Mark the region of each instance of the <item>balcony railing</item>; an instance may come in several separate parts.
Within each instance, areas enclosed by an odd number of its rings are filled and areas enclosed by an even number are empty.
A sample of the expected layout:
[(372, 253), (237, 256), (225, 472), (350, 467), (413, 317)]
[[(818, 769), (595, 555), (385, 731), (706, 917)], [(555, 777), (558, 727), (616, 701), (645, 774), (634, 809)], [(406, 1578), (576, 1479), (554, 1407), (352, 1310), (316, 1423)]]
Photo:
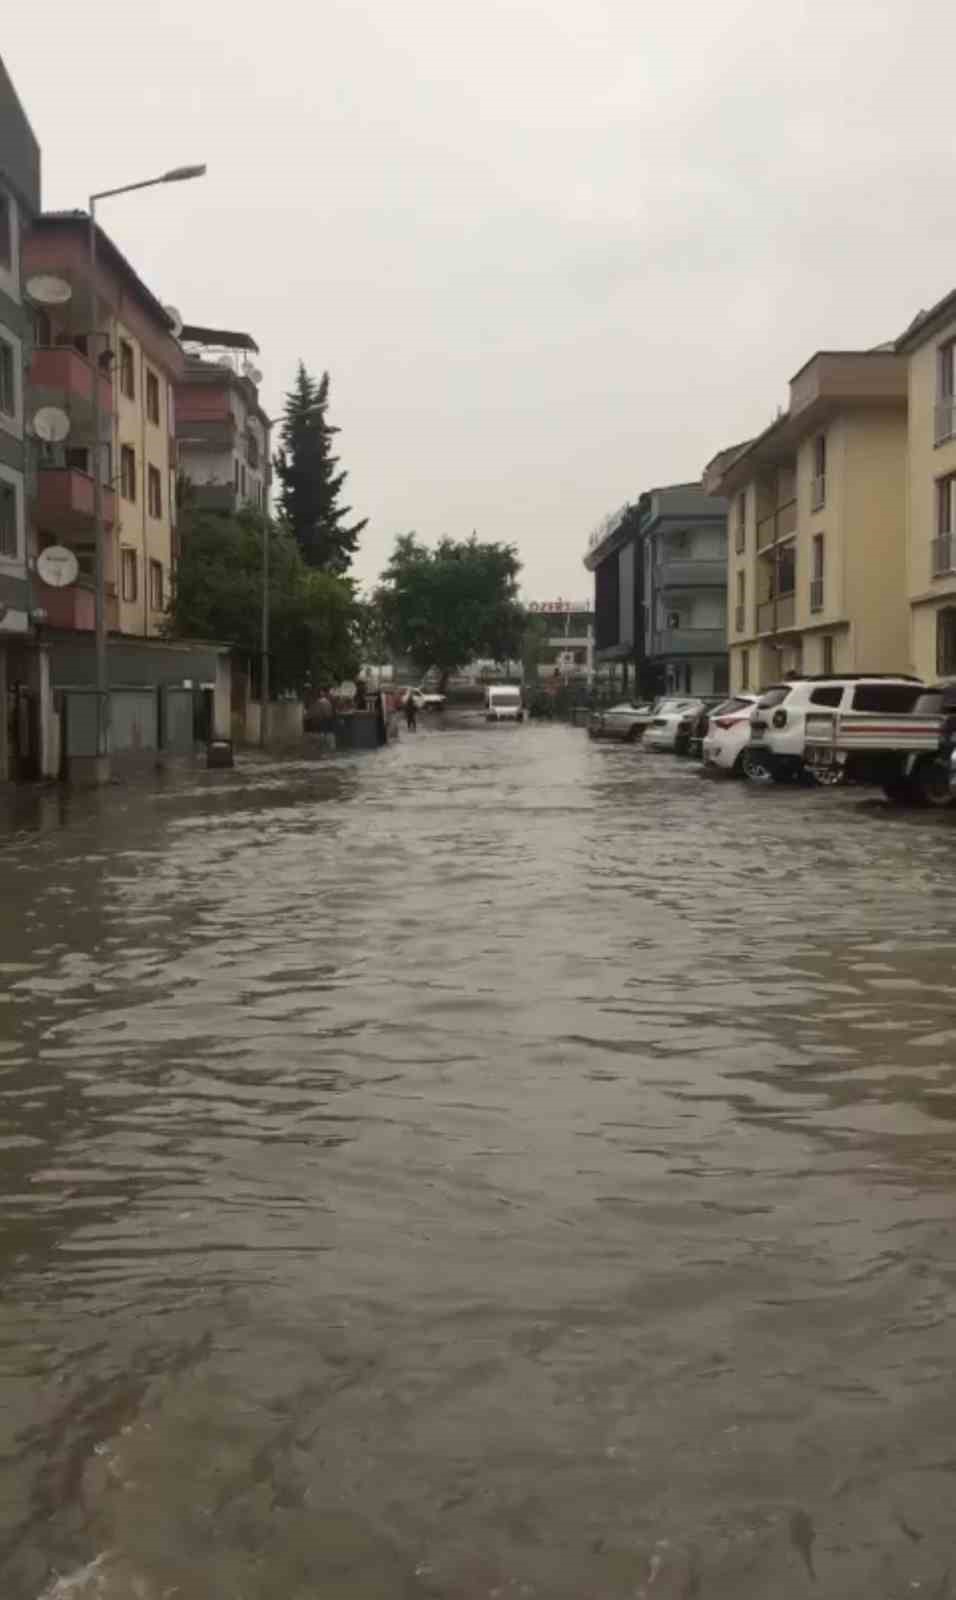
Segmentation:
[(791, 591), (780, 595), (775, 599), (769, 599), (757, 606), (757, 631), (761, 633), (778, 631), (793, 627), (795, 615), (795, 594)]
[(826, 500), (826, 475), (822, 474), (811, 478), (811, 497), (810, 501), (811, 511), (816, 512), (824, 507)]
[(820, 578), (811, 580), (810, 587), (810, 612), (818, 612), (824, 610), (824, 580)]
[(735, 609), (734, 618), (734, 626), (736, 634), (742, 634), (745, 630), (745, 605), (737, 605)]
[(659, 655), (678, 655), (682, 656), (723, 653), (726, 649), (726, 632), (724, 628), (680, 627), (659, 629), (654, 634), (654, 654)]
[(656, 580), (659, 588), (708, 588), (725, 586), (727, 579), (726, 560), (671, 558), (666, 556), (656, 569)]
[(30, 367), (30, 383), (34, 391), (33, 402), (35, 407), (45, 396), (45, 392), (72, 403), (69, 409), (73, 410), (78, 405), (81, 409), (92, 408), (94, 381), (98, 381), (100, 411), (107, 418), (113, 411), (112, 385), (108, 374), (95, 368), (93, 363), (73, 346), (37, 346), (33, 351)]
[[(57, 534), (92, 530), (94, 513), (94, 482), (92, 476), (76, 468), (41, 466), (37, 474), (37, 491), (36, 514), (38, 524), (47, 532)], [(104, 527), (111, 528), (115, 518), (115, 496), (113, 488), (104, 485), (102, 492), (102, 518)]]
[(757, 549), (760, 551), (795, 533), (797, 521), (796, 509), (797, 501), (793, 499), (778, 506), (774, 512), (757, 521)]
[(951, 532), (935, 536), (931, 542), (931, 576), (936, 577), (952, 572), (954, 563), (954, 536)]
[(953, 437), (956, 432), (956, 396), (945, 396), (938, 400), (935, 407), (935, 428), (934, 437), (935, 443), (939, 444)]

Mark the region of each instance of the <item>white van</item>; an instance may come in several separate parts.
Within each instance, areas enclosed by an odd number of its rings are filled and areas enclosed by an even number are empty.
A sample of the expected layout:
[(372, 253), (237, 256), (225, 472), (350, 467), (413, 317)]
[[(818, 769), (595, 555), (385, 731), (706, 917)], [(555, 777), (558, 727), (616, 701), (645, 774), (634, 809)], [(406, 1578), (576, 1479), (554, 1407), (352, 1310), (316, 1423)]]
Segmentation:
[(488, 688), (486, 693), (485, 714), (487, 721), (507, 720), (523, 722), (524, 714), (521, 691), (517, 686), (495, 686)]

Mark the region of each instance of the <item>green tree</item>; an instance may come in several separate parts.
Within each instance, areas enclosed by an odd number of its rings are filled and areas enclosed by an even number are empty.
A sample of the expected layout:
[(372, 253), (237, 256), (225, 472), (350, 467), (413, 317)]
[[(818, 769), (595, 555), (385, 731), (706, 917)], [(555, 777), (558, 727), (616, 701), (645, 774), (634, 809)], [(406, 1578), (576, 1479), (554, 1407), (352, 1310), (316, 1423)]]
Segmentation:
[(187, 504), (180, 516), (181, 550), (166, 631), (179, 637), (203, 637), (228, 642), (256, 662), (261, 648), (263, 540), (269, 539), (270, 651), (271, 677), (273, 691), (302, 693), (310, 683), (335, 682), (352, 675), (357, 665), (355, 598), (350, 581), (308, 569), (290, 532), (249, 509), (231, 515), (208, 511)]
[(474, 534), (468, 541), (441, 540), (433, 551), (418, 543), (414, 533), (399, 537), (376, 596), (389, 643), (396, 650), (408, 655), (421, 673), (437, 669), (443, 692), (449, 676), (476, 657), (484, 655), (500, 661), (518, 657), (526, 619), (517, 599), (517, 581), (521, 566), (513, 546), (479, 541)]
[(524, 679), (525, 683), (536, 683), (540, 675), (540, 669), (551, 653), (548, 643), (549, 631), (547, 619), (539, 614), (528, 614), (522, 636), (520, 654)]
[(281, 444), (273, 462), (280, 484), (278, 503), (282, 516), (292, 532), (308, 565), (338, 575), (346, 574), (368, 519), (345, 525), (352, 508), (339, 504), (347, 473), (338, 470), (338, 457), (333, 454), (333, 438), (340, 430), (328, 421), (330, 381), (326, 371), (318, 381), (311, 377), (300, 360), (293, 389), (287, 395), (280, 434)]

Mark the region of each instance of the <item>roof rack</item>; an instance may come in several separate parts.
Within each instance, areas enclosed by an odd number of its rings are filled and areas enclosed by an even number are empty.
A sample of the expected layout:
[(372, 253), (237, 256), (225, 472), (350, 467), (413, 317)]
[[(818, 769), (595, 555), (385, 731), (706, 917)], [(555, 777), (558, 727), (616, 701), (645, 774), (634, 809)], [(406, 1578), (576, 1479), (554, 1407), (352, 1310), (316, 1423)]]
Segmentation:
[(898, 673), (876, 672), (871, 673), (835, 672), (815, 674), (796, 672), (789, 677), (780, 680), (771, 687), (784, 687), (800, 682), (880, 681), (884, 680), (909, 682), (922, 684), (925, 680), (916, 675), (902, 672)]

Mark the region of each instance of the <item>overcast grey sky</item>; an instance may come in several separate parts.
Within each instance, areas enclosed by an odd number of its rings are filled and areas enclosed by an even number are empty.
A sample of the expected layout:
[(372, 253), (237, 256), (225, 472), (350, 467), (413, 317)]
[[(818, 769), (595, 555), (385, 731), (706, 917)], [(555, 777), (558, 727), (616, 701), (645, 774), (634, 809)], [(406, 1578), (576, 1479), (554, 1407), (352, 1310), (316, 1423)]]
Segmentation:
[(358, 575), (375, 577), (398, 531), (508, 539), (520, 547), (528, 598), (585, 597), (591, 584), (580, 563), (589, 530), (603, 514), (652, 484), (694, 477), (717, 448), (761, 429), (785, 399), (787, 378), (816, 348), (879, 343), (956, 283), (953, 99), (956, 15), (949, 0), (789, 0), (316, 0), (250, 5), (240, 0), (94, 0), (43, 18), (34, 6), (5, 9), (1, 48), (43, 148), (45, 206), (84, 206), (88, 193), (189, 161), (209, 162), (205, 181), (107, 202), (101, 220), (153, 289), (192, 320), (249, 329), (261, 345), (266, 408), (277, 411), (298, 357), (332, 374), (334, 415), (355, 512), (369, 515)]

